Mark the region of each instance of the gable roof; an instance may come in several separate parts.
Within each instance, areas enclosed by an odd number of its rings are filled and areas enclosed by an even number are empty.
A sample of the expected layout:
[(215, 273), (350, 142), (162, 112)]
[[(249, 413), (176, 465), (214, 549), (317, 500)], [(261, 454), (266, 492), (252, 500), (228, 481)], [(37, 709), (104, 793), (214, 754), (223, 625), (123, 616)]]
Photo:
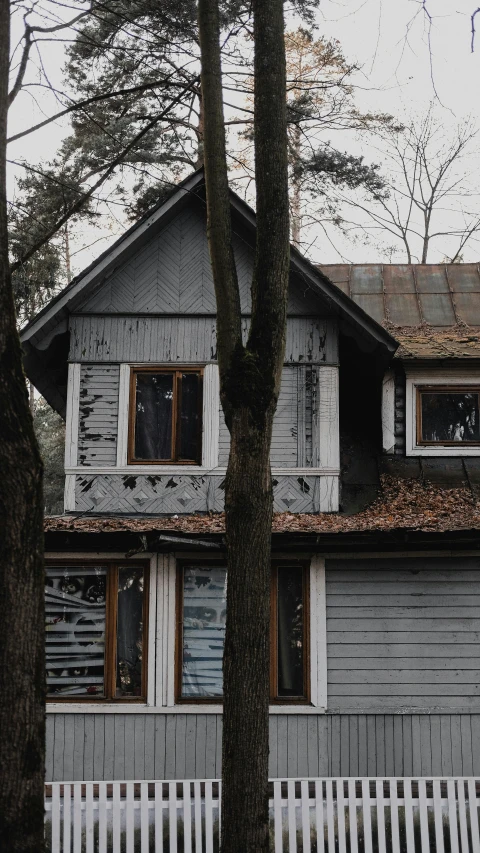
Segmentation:
[[(201, 200), (204, 187), (204, 171), (200, 169), (178, 184), (166, 200), (162, 200), (81, 273), (28, 323), (21, 332), (21, 341), (35, 346), (47, 336), (50, 340), (56, 331), (65, 321), (68, 315), (113, 268), (119, 266), (135, 245), (147, 242), (153, 231), (157, 231), (182, 209), (192, 195)], [(379, 345), (389, 353), (393, 353), (398, 345), (390, 333), (385, 329), (359, 305), (344, 295), (341, 290), (334, 286), (326, 275), (307, 260), (292, 246), (291, 251), (291, 269), (302, 277), (315, 294), (323, 298), (332, 310), (351, 327), (355, 329), (374, 346)], [(241, 219), (242, 225), (253, 232), (256, 228), (254, 211), (231, 190), (232, 213)]]
[(319, 267), (338, 287), (373, 318), (391, 332), (400, 344), (397, 356), (403, 358), (456, 359), (480, 358), (480, 269), (478, 264), (457, 264), (435, 265), (429, 264), (407, 265), (395, 264), (385, 265), (377, 264), (357, 265), (335, 264)]

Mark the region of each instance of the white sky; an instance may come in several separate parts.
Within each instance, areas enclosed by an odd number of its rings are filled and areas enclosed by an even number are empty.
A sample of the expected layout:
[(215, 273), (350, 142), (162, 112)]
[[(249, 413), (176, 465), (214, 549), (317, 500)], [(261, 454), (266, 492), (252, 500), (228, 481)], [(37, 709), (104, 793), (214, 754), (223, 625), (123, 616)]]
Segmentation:
[[(317, 18), (319, 35), (338, 39), (348, 62), (358, 61), (362, 68), (356, 79), (356, 101), (359, 109), (388, 112), (403, 120), (410, 115), (424, 113), (432, 99), (436, 99), (436, 108), (447, 133), (461, 119), (471, 115), (480, 124), (480, 102), (477, 95), (480, 66), (480, 13), (477, 17), (478, 34), (476, 50), (472, 55), (470, 47), (470, 16), (476, 7), (476, 0), (427, 0), (427, 9), (433, 17), (430, 32), (430, 52), (428, 20), (418, 0), (322, 0)], [(24, 159), (33, 164), (52, 157), (65, 131), (65, 122), (58, 122), (9, 146), (10, 159)], [(34, 88), (19, 96), (11, 111), (9, 131), (15, 133), (59, 109), (53, 97), (40, 88)], [(326, 263), (339, 261), (342, 256), (352, 262), (375, 262), (381, 259), (374, 245), (350, 244), (339, 237), (335, 244), (339, 252), (317, 232), (311, 252), (313, 259)], [(78, 272), (106, 247), (108, 241), (120, 235), (123, 226), (121, 221), (110, 223), (110, 232), (98, 233), (83, 227), (74, 237), (74, 272)], [(62, 46), (48, 41), (42, 51), (45, 68), (53, 85), (61, 89)], [(357, 139), (334, 139), (340, 149), (364, 153), (367, 161), (379, 162), (378, 152), (360, 144)], [(39, 82), (39, 73), (32, 64), (29, 74), (30, 82)], [(473, 246), (471, 254), (465, 253), (464, 260), (477, 260), (477, 250)], [(13, 28), (13, 44), (20, 35), (19, 21)], [(20, 170), (12, 168), (10, 188), (14, 197), (14, 176)], [(468, 167), (473, 170), (478, 166), (473, 153)], [(432, 255), (432, 262), (440, 258)]]

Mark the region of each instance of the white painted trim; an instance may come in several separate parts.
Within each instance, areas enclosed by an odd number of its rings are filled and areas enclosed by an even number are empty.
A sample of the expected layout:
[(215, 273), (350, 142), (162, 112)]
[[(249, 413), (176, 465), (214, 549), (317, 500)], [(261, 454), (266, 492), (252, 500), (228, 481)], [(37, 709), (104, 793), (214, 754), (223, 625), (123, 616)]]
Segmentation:
[(75, 475), (66, 474), (65, 478), (64, 495), (64, 512), (75, 512), (75, 483), (76, 479)]
[(312, 705), (323, 709), (327, 708), (327, 642), (326, 617), (325, 562), (323, 558), (316, 555), (312, 557), (310, 569), (310, 615), (311, 623), (310, 627), (311, 683), (311, 697)]
[(66, 416), (65, 453), (65, 469), (71, 468), (77, 465), (78, 455), (79, 410), (80, 382), (81, 367), (80, 363), (72, 363), (68, 365), (68, 384), (67, 393)]
[(149, 590), (148, 616), (147, 679), (147, 706), (154, 706), (156, 699), (155, 692), (156, 636), (157, 612), (157, 587), (158, 555), (153, 555), (150, 559)]
[(128, 432), (129, 398), (130, 376), (130, 365), (122, 363), (119, 367), (119, 391), (118, 412), (117, 455), (116, 463), (117, 469), (127, 465), (128, 451)]
[[(203, 466), (175, 465), (133, 465), (117, 467), (109, 466), (110, 467), (86, 466), (73, 466), (65, 469), (65, 474), (82, 476), (91, 475), (123, 475), (135, 473), (139, 475), (170, 475), (191, 474), (197, 476), (209, 475), (223, 477), (226, 473), (226, 467), (220, 467), (208, 468)], [(323, 477), (334, 476), (339, 476), (340, 472), (339, 468), (318, 468), (301, 467), (297, 468), (272, 468), (272, 476), (290, 476), (294, 477), (303, 476)]]
[(328, 469), (338, 470), (340, 466), (339, 433), (339, 371), (337, 367), (323, 366), (318, 369), (318, 405), (317, 422), (319, 433), (318, 443), (319, 453), (318, 466), (323, 474)]
[(424, 446), (416, 444), (416, 387), (423, 385), (480, 385), (480, 373), (471, 371), (441, 371), (437, 369), (429, 371), (408, 371), (406, 378), (406, 456), (438, 457), (467, 456), (480, 456), (480, 446), (473, 447), (460, 444), (456, 446)]
[[(143, 704), (130, 703), (125, 705), (115, 704), (101, 704), (47, 703), (46, 712), (52, 714), (56, 713), (67, 714), (71, 713), (78, 714), (171, 714), (203, 715), (208, 714), (223, 715), (223, 705), (203, 704), (187, 704), (172, 706), (154, 706), (150, 707)], [(326, 713), (326, 709), (309, 705), (270, 705), (269, 710), (269, 715), (322, 715)]]
[(209, 363), (205, 365), (203, 377), (203, 411), (202, 434), (202, 467), (207, 469), (216, 468), (218, 465), (219, 449), (219, 427), (220, 389), (218, 364)]
[(383, 378), (382, 389), (382, 422), (383, 450), (388, 454), (393, 454), (395, 449), (395, 376), (393, 370), (387, 370)]

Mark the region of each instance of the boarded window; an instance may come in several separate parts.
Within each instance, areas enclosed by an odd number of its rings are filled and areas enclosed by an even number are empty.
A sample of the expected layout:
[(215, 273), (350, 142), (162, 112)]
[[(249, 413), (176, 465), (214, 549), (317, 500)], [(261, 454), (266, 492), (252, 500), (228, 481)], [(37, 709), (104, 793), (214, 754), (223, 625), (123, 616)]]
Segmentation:
[(173, 370), (154, 368), (132, 368), (130, 403), (129, 463), (181, 463), (200, 464), (201, 456), (202, 371), (185, 368)]
[(47, 694), (55, 699), (74, 697), (111, 699), (140, 698), (145, 696), (145, 669), (144, 640), (146, 601), (144, 567), (88, 564), (67, 566), (58, 564), (46, 567), (45, 605), (46, 609), (46, 650)]
[[(221, 701), (223, 694), (223, 676), (222, 667), (226, 619), (227, 572), (225, 566), (198, 564), (181, 567), (179, 574), (179, 617), (177, 695), (178, 701)], [(273, 702), (303, 702), (308, 700), (307, 646), (308, 642), (306, 613), (307, 571), (304, 566), (278, 564), (272, 569), (271, 672), (271, 697)]]
[(460, 443), (471, 444), (480, 444), (479, 403), (480, 390), (473, 388), (457, 388), (453, 387), (439, 388), (435, 386), (417, 388), (417, 444), (429, 444), (456, 445)]

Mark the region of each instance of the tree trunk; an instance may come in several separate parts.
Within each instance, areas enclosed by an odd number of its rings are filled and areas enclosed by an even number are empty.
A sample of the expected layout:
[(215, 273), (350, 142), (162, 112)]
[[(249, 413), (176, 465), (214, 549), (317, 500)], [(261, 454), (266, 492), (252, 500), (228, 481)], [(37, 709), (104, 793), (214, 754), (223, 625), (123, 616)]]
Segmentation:
[(0, 0), (0, 615), (0, 850), (10, 853), (39, 853), (44, 845), (44, 665), (42, 492), (42, 466), (34, 435), (16, 326), (8, 259), (6, 185), (6, 134), (10, 15), (8, 0)]
[(231, 239), (231, 220), (225, 145), (219, 38), (218, 0), (199, 0), (199, 14), (204, 110), (204, 145), (208, 224), (207, 228), (217, 304), (217, 335), (221, 401), (232, 440), (225, 484), (227, 560), (228, 571), (226, 637), (223, 663), (224, 687), (222, 771), (222, 853), (267, 853), (269, 846), (268, 785), (271, 529), (273, 502), (270, 462), (272, 423), (279, 392), (284, 355), (289, 265), (288, 167), (287, 154), (285, 48), (284, 41), (283, 0), (254, 0), (255, 101), (254, 132), (257, 205), (256, 251), (252, 287), (252, 315), (247, 344), (242, 344), (240, 299)]

